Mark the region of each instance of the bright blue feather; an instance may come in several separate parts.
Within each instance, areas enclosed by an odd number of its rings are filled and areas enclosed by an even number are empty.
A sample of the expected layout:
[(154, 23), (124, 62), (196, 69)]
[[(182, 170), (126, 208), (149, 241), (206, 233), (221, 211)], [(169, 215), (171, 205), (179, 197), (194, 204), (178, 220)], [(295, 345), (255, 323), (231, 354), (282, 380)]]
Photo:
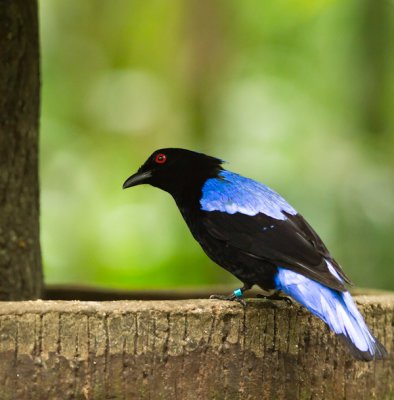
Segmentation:
[(224, 170), (219, 173), (219, 177), (215, 178), (211, 178), (206, 181), (202, 189), (202, 198), (200, 199), (201, 209), (207, 211), (219, 211), (233, 214), (237, 212), (248, 215), (253, 216), (259, 213), (263, 213), (278, 220), (283, 220), (287, 219), (284, 212), (293, 215), (297, 214), (296, 210), (290, 205), (277, 193), (268, 187), (256, 181), (239, 175), (229, 171)]
[[(303, 305), (314, 314), (319, 317), (337, 334), (341, 334), (351, 341), (356, 348), (362, 352), (368, 352), (372, 357), (377, 350), (377, 341), (368, 329), (349, 292), (340, 292), (327, 287), (302, 275), (287, 269), (279, 267), (275, 280), (276, 288), (286, 293)], [(338, 274), (327, 260), (327, 265), (331, 272), (337, 279), (342, 281)]]

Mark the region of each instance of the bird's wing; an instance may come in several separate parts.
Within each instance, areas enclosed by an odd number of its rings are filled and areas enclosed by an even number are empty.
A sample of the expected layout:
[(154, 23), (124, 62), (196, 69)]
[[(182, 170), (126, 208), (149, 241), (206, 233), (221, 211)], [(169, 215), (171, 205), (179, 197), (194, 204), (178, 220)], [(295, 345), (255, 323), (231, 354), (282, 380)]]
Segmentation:
[(346, 282), (351, 283), (340, 267), (331, 256), (325, 245), (317, 234), (301, 215), (296, 212), (282, 197), (264, 185), (225, 170), (222, 177), (209, 180), (203, 188), (203, 195), (200, 201), (203, 217), (203, 224), (209, 235), (253, 257), (268, 261), (277, 266), (281, 266), (299, 273), (334, 289), (342, 291), (346, 290), (344, 283), (331, 272), (326, 260), (330, 262), (341, 278)]
[(346, 290), (344, 285), (330, 270), (326, 261), (329, 261), (341, 277), (348, 283), (351, 283), (340, 267), (331, 256), (319, 237), (307, 223), (302, 216), (298, 214), (294, 216), (290, 215), (284, 220), (277, 220), (262, 213), (252, 216), (239, 213), (232, 214), (216, 211), (211, 212), (203, 212), (203, 224), (209, 235), (224, 242), (227, 246), (231, 246), (255, 258), (260, 258), (271, 263), (294, 271), (334, 289), (342, 291)]

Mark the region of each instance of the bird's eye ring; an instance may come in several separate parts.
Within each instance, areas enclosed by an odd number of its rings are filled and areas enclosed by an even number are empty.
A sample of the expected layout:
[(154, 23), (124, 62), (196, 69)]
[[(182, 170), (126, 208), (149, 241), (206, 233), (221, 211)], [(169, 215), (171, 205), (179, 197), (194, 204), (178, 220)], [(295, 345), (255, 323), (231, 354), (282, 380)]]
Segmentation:
[(166, 162), (167, 158), (165, 154), (161, 153), (157, 154), (155, 158), (155, 162), (159, 164), (164, 164)]

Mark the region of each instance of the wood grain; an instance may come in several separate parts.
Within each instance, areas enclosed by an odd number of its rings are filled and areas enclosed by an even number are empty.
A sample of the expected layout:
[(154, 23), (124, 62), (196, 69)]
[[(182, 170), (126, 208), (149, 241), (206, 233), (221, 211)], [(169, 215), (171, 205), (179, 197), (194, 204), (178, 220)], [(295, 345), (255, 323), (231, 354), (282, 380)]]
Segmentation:
[(299, 306), (264, 300), (250, 300), (246, 308), (235, 303), (213, 300), (145, 301), (82, 302), (78, 301), (43, 301), (3, 302), (0, 311), (0, 399), (9, 399), (183, 399), (388, 399), (394, 397), (393, 323), (394, 319), (394, 293), (374, 296), (357, 296), (356, 300), (370, 327), (391, 353), (388, 360), (366, 363), (353, 360), (339, 341), (331, 334), (323, 323)]

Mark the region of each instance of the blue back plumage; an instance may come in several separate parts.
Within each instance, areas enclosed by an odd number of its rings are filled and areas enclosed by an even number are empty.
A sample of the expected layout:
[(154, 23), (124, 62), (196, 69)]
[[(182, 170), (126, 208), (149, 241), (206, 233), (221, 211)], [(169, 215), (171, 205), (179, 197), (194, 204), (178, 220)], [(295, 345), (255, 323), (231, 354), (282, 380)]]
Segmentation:
[(233, 214), (237, 212), (248, 215), (253, 216), (259, 213), (263, 213), (273, 218), (280, 220), (285, 220), (286, 216), (283, 212), (293, 215), (297, 214), (296, 210), (289, 204), (277, 193), (268, 187), (258, 182), (226, 170), (222, 170), (217, 178), (211, 178), (206, 181), (202, 189), (202, 198), (200, 199), (201, 209), (207, 211), (219, 211)]
[[(317, 282), (297, 273), (287, 269), (279, 267), (275, 280), (276, 288), (291, 296), (314, 314), (320, 318), (338, 335), (343, 335), (346, 340), (354, 349), (354, 353), (358, 358), (367, 360), (375, 358), (382, 358), (385, 354), (385, 349), (370, 332), (362, 316), (358, 310), (349, 292), (340, 292), (327, 287)], [(342, 280), (328, 261), (327, 262), (328, 267), (333, 274), (337, 279)]]

